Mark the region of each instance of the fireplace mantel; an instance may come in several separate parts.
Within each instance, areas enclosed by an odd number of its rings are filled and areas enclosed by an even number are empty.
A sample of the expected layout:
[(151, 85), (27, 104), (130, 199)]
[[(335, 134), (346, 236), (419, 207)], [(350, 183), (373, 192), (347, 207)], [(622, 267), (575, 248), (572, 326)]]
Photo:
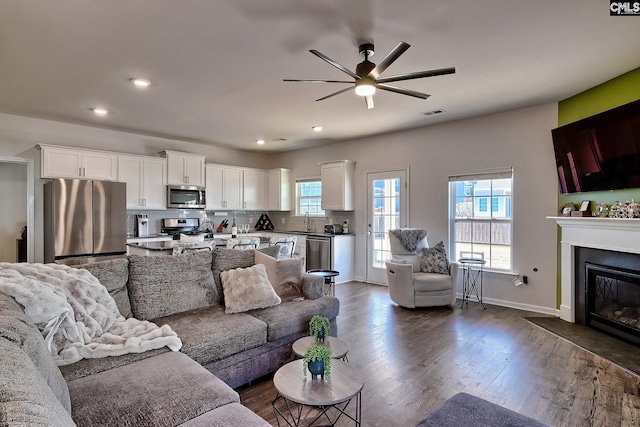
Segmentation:
[(555, 221), (562, 228), (561, 249), (561, 293), (560, 318), (575, 324), (575, 247), (584, 247), (640, 254), (640, 219), (605, 218), (587, 217), (561, 217), (563, 216), (546, 217)]

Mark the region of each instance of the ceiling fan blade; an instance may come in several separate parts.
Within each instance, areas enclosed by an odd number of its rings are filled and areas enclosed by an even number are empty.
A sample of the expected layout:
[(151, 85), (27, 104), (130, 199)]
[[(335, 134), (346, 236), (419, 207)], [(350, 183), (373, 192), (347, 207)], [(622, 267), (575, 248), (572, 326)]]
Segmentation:
[(455, 73), (455, 67), (451, 67), (449, 68), (437, 69), (433, 70), (408, 73), (390, 76), (379, 79), (377, 79), (377, 83), (384, 83), (423, 78), (451, 74)]
[(379, 89), (385, 90), (401, 94), (419, 98), (426, 99), (431, 96), (431, 95), (411, 90), (406, 89), (391, 85), (378, 83), (376, 86)]
[(316, 102), (320, 101), (325, 100), (332, 97), (340, 94), (346, 92), (355, 88), (355, 86), (351, 86), (351, 87), (344, 89), (341, 90), (326, 96), (315, 100)]
[(365, 101), (367, 108), (368, 109), (373, 109), (374, 107), (374, 101), (373, 96), (367, 96), (365, 97)]
[(301, 82), (322, 83), (343, 83), (352, 84), (355, 82), (351, 81), (331, 80), (310, 79), (283, 79), (283, 81), (288, 82)]
[(333, 66), (344, 72), (352, 77), (357, 80), (361, 79), (361, 77), (356, 74), (342, 65), (328, 57), (316, 50), (310, 50), (311, 53), (317, 56)]
[(376, 78), (383, 72), (407, 50), (411, 46), (407, 43), (402, 41), (368, 74), (374, 78)]

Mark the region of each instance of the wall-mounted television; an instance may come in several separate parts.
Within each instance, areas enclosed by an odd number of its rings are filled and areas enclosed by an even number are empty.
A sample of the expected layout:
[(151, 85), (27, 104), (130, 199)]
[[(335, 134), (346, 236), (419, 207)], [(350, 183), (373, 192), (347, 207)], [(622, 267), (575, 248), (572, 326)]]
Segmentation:
[(552, 130), (552, 134), (560, 189), (562, 194), (634, 188), (640, 188), (640, 100), (639, 100)]

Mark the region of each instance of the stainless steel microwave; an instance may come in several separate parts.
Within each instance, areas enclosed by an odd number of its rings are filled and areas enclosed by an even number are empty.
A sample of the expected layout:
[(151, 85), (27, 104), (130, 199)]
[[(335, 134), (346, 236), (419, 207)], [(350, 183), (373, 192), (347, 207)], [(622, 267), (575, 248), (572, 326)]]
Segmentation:
[(206, 205), (205, 188), (198, 186), (181, 186), (169, 185), (167, 188), (167, 208), (190, 209), (204, 209)]

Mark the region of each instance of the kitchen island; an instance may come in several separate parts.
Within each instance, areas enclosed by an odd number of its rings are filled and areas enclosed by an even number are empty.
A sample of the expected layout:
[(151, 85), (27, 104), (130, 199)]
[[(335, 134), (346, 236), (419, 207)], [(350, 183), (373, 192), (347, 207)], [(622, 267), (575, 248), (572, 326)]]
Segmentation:
[(205, 239), (204, 241), (195, 243), (188, 243), (177, 240), (154, 241), (148, 242), (139, 242), (127, 243), (128, 253), (132, 255), (159, 256), (172, 255), (175, 247), (194, 249), (212, 249), (216, 246), (224, 247), (225, 243), (221, 240), (211, 239)]

